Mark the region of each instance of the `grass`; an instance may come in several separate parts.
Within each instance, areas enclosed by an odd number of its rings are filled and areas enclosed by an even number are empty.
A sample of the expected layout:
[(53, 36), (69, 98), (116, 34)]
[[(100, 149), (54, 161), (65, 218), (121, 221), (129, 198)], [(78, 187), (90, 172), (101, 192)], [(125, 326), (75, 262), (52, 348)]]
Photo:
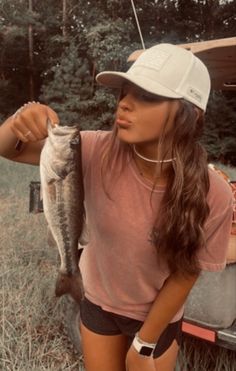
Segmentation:
[[(54, 285), (58, 264), (58, 255), (55, 249), (47, 246), (47, 228), (43, 214), (30, 215), (28, 211), (29, 197), (29, 182), (39, 180), (39, 173), (38, 168), (20, 164), (15, 164), (0, 158), (0, 224), (1, 228), (0, 239), (0, 301), (1, 311), (0, 334), (0, 370), (7, 371), (36, 371), (83, 370), (78, 357), (71, 346), (63, 325), (63, 305), (61, 300), (57, 300), (54, 295)], [(185, 338), (180, 352), (178, 371), (235, 371), (236, 357), (236, 352), (230, 352), (190, 338)]]
[(231, 351), (212, 344), (187, 335), (184, 335), (180, 351), (178, 360), (179, 366), (176, 371), (236, 371), (236, 351)]
[(57, 250), (47, 247), (47, 228), (43, 214), (30, 215), (28, 211), (29, 189), (30, 180), (38, 180), (38, 168), (20, 164), (16, 164), (0, 159), (0, 223), (1, 227), (0, 242), (0, 261), (1, 269), (0, 278), (1, 282), (0, 297), (1, 312), (0, 335), (0, 369), (5, 371), (58, 370), (79, 370), (79, 359), (73, 351), (63, 328), (62, 321), (61, 301), (56, 299), (54, 295), (54, 285), (57, 268)]

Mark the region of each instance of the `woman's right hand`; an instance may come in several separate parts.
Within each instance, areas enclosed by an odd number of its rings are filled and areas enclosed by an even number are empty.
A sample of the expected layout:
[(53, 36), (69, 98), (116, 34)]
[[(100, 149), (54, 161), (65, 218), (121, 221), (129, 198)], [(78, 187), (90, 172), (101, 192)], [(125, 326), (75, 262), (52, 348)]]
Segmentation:
[(36, 142), (42, 140), (46, 138), (48, 134), (48, 122), (54, 126), (59, 124), (59, 119), (55, 111), (54, 111), (49, 107), (45, 105), (38, 103), (33, 102), (29, 102), (16, 111), (16, 112), (11, 118), (9, 124), (11, 130), (17, 138), (19, 140), (24, 143), (31, 142)]
[(10, 159), (14, 161), (38, 165), (40, 160), (40, 154), (44, 144), (44, 140), (48, 135), (48, 126), (49, 122), (53, 126), (59, 124), (59, 119), (56, 113), (49, 107), (39, 103), (29, 102), (16, 111), (16, 113), (9, 117), (0, 127), (0, 156)]

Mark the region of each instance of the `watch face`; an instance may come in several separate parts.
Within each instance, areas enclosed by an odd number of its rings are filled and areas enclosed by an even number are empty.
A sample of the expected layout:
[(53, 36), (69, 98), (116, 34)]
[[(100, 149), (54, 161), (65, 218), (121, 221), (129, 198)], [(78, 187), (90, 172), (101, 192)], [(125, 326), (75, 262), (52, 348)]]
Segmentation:
[(139, 352), (140, 354), (146, 356), (150, 356), (152, 354), (153, 350), (152, 348), (146, 346), (142, 346)]

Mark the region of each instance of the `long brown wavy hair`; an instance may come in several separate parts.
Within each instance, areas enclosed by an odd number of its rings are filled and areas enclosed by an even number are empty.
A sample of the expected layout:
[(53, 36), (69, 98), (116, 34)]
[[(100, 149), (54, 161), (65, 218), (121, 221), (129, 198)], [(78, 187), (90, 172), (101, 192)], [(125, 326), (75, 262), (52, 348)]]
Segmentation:
[[(167, 183), (161, 206), (152, 229), (152, 240), (156, 247), (157, 251), (167, 262), (171, 272), (181, 271), (183, 273), (195, 274), (200, 271), (196, 255), (200, 247), (205, 246), (204, 224), (209, 214), (209, 207), (207, 203), (206, 197), (209, 190), (209, 180), (207, 162), (207, 155), (199, 140), (202, 134), (204, 123), (204, 117), (192, 104), (181, 99), (173, 127), (172, 148), (172, 155), (175, 159), (172, 164), (172, 171), (168, 173)], [(117, 129), (115, 127), (111, 134), (110, 145), (104, 150), (102, 170), (104, 180), (109, 171), (112, 165), (111, 162), (113, 158), (112, 153), (116, 140)], [(121, 142), (119, 142), (120, 151), (132, 151), (131, 145)], [(163, 132), (159, 142), (164, 144), (165, 138), (165, 130)], [(104, 186), (107, 190), (105, 183)]]

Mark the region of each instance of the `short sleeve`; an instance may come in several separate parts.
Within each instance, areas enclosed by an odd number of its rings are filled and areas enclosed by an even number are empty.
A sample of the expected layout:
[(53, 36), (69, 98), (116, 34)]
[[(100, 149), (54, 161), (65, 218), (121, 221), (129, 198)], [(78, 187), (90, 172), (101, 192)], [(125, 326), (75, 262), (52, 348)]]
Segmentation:
[(208, 202), (210, 209), (210, 213), (204, 229), (205, 229), (206, 246), (199, 249), (198, 256), (199, 265), (201, 269), (209, 271), (219, 271), (224, 269), (226, 264), (226, 259), (232, 223), (233, 211), (233, 197), (231, 189), (225, 180), (221, 179), (218, 174), (210, 174), (210, 188), (208, 198)]
[[(91, 161), (96, 161), (96, 155), (94, 158), (94, 153), (99, 150), (105, 136), (106, 137), (108, 133), (109, 132), (99, 130), (95, 131), (90, 130), (81, 131), (82, 155), (82, 159), (83, 175), (85, 178), (88, 169), (91, 164)], [(92, 164), (95, 165), (96, 167), (96, 164)]]

